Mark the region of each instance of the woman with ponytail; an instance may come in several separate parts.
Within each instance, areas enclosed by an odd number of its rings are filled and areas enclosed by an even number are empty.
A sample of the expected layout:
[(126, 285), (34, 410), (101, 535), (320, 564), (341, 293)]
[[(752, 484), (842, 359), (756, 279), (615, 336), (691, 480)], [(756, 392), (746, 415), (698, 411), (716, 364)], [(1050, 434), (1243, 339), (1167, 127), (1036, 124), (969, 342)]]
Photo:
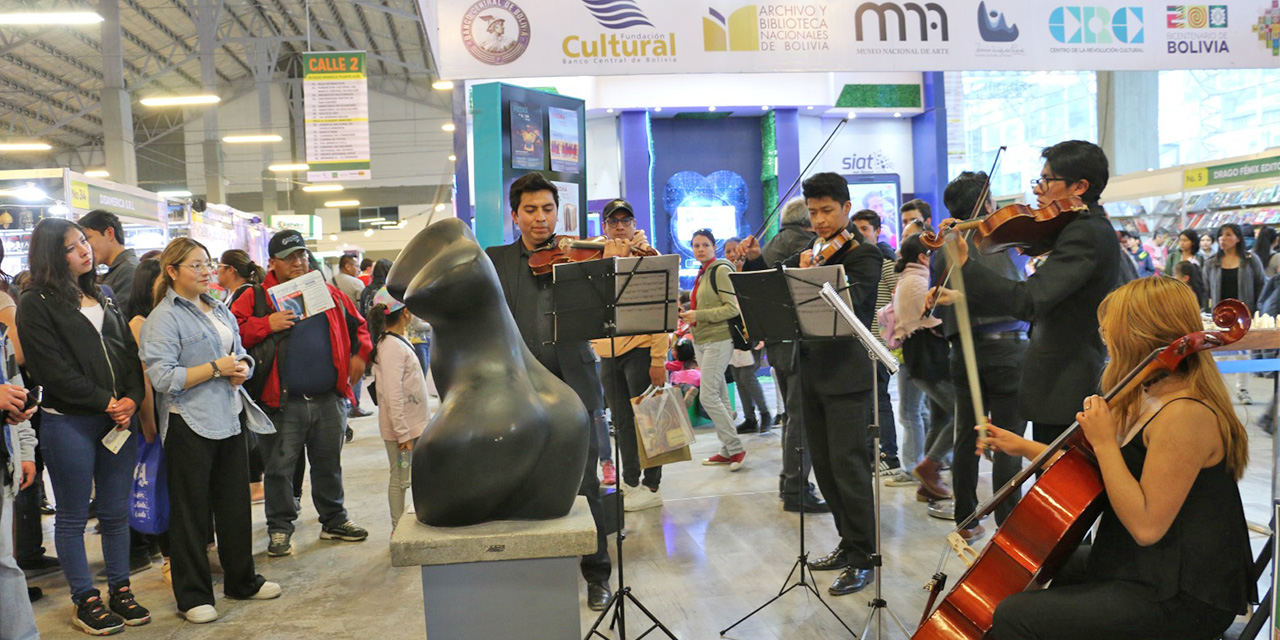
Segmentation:
[(374, 294), (369, 314), (370, 333), (373, 337), (372, 365), (376, 384), (370, 385), (379, 406), (379, 426), (385, 445), (390, 467), (388, 498), (393, 532), (405, 509), (405, 494), (411, 483), (411, 464), (413, 447), (425, 429), (428, 417), (426, 380), (415, 351), (405, 334), (414, 318), (403, 303), (394, 299), (383, 286)]
[(226, 303), (228, 307), (241, 295), (253, 285), (261, 284), (265, 278), (265, 271), (253, 261), (247, 252), (239, 249), (234, 249), (223, 252), (217, 271), (218, 284), (228, 292)]

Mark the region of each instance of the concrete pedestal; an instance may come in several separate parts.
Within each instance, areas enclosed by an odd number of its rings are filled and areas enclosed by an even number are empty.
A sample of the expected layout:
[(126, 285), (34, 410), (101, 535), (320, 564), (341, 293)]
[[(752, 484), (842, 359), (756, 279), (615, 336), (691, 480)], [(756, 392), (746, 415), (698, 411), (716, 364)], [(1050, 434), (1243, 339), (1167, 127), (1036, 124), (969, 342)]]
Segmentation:
[(505, 638), (574, 638), (580, 636), (578, 557), (596, 549), (596, 530), (585, 498), (579, 496), (568, 517), (547, 521), (502, 521), (457, 528), (430, 527), (419, 523), (413, 513), (404, 513), (391, 541), (392, 566), (421, 566), (427, 634), (430, 640), (495, 640)]

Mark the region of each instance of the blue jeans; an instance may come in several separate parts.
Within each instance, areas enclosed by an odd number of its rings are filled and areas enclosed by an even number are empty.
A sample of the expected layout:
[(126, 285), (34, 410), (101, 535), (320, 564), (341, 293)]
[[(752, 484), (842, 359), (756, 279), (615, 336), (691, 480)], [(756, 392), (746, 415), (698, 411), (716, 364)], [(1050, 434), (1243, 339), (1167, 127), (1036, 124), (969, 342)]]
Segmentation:
[(40, 447), (51, 478), (58, 511), (55, 523), (55, 545), (60, 563), (69, 585), (73, 601), (99, 593), (94, 589), (86, 555), (84, 539), (91, 493), (96, 487), (95, 504), (101, 531), (101, 542), (110, 588), (129, 586), (129, 560), (130, 538), (128, 523), (128, 507), (134, 471), (138, 436), (136, 430), (115, 455), (100, 442), (114, 424), (107, 415), (91, 416), (59, 415), (44, 413), (42, 419)]
[(8, 487), (0, 486), (0, 638), (19, 640), (32, 640), (39, 638), (28, 593), (26, 580), (13, 555), (12, 533), (13, 513), (13, 502), (6, 493)]
[(910, 469), (920, 462), (924, 454), (925, 422), (928, 414), (925, 409), (925, 395), (923, 390), (914, 383), (904, 363), (899, 369), (897, 377), (899, 397), (899, 405), (898, 418), (903, 430), (903, 439), (901, 465), (903, 469)]
[(265, 470), (265, 507), (268, 533), (293, 533), (298, 513), (294, 503), (294, 475), (296, 466), (305, 446), (307, 459), (311, 466), (311, 483), (313, 503), (319, 515), (319, 522), (325, 527), (336, 527), (347, 521), (347, 512), (344, 507), (344, 493), (340, 458), (348, 418), (342, 402), (332, 391), (307, 398), (301, 394), (291, 395), (283, 408), (271, 416), (278, 432), (274, 434), (259, 434), (263, 449)]

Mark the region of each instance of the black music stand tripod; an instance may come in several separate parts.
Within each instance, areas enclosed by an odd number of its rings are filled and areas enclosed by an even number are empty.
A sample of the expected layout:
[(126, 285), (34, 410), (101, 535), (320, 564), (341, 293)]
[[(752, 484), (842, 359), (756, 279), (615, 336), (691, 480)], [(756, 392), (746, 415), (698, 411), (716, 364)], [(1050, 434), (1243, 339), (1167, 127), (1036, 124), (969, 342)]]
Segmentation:
[[(796, 308), (817, 299), (795, 301), (788, 285), (787, 278), (800, 279), (779, 267), (775, 270), (730, 274), (741, 307), (743, 318), (752, 341), (794, 341), (813, 339), (804, 336)], [(815, 585), (816, 581), (809, 566), (806, 542), (804, 500), (800, 499), (799, 515), (799, 548), (797, 558), (778, 593), (719, 633), (723, 637), (731, 630), (797, 588), (808, 590), (852, 636), (858, 637), (853, 631), (823, 598)], [(801, 424), (799, 453), (802, 458), (807, 446), (807, 438)], [(797, 384), (802, 373), (797, 368)], [(835, 339), (834, 334), (826, 339)]]
[[(613, 258), (558, 265), (554, 267), (552, 298), (553, 337), (556, 342), (609, 338), (612, 353), (616, 355), (616, 338), (674, 331), (678, 299), (674, 293), (676, 263), (669, 268), (658, 267), (642, 271), (641, 266), (650, 267), (642, 256), (629, 271), (618, 274), (618, 260)], [(609, 630), (618, 629), (618, 640), (626, 640), (625, 603), (629, 601), (649, 619), (651, 626), (636, 638), (641, 638), (658, 629), (672, 640), (677, 638), (657, 617), (646, 608), (625, 581), (623, 542), (626, 538), (623, 493), (618, 487), (614, 492), (618, 526), (616, 545), (618, 586), (586, 635), (585, 640), (595, 637), (610, 640), (599, 628), (606, 619), (610, 619)], [(643, 307), (659, 312), (643, 314), (656, 320), (657, 324), (640, 328), (644, 318), (631, 317), (625, 320), (625, 328), (620, 330), (620, 312), (635, 311)], [(610, 429), (614, 442), (614, 450), (619, 452), (617, 427), (611, 423)], [(658, 262), (650, 257), (649, 263)]]

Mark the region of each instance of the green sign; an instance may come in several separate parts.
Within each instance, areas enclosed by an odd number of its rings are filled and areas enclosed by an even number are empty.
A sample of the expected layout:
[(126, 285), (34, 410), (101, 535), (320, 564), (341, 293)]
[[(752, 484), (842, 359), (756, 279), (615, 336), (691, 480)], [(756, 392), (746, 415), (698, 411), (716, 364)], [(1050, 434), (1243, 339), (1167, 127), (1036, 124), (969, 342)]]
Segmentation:
[(73, 181), (71, 185), (73, 208), (89, 210), (101, 209), (115, 214), (123, 218), (143, 221), (154, 224), (159, 222), (159, 201), (141, 196), (81, 182)]
[(1276, 177), (1280, 177), (1280, 156), (1270, 157), (1186, 170), (1184, 174), (1184, 188), (1192, 189), (1208, 186)]

